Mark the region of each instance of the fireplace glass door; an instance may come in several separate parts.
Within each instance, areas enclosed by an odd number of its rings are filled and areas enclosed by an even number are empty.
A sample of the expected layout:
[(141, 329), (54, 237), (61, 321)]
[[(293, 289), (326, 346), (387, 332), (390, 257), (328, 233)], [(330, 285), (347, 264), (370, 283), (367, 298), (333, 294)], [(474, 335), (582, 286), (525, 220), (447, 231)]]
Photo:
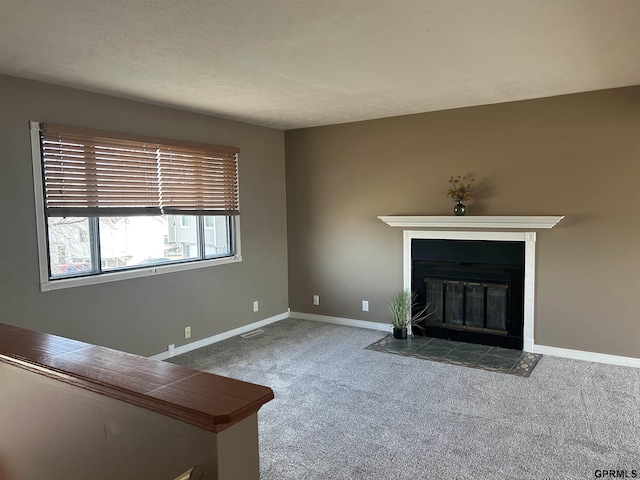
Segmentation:
[(507, 335), (509, 317), (508, 313), (509, 287), (508, 283), (483, 283), (425, 277), (426, 291), (427, 311), (432, 313), (426, 320), (428, 324), (451, 328), (482, 331)]

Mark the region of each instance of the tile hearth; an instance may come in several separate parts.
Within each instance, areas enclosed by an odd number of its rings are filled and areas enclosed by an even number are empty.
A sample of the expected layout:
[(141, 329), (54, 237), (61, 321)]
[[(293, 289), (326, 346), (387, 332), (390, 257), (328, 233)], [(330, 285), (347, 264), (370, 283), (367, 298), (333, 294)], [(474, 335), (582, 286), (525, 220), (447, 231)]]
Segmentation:
[(405, 340), (394, 339), (392, 335), (388, 335), (366, 347), (366, 349), (376, 351), (447, 363), (474, 368), (528, 377), (540, 359), (543, 355), (496, 347), (466, 343), (429, 337), (414, 336)]

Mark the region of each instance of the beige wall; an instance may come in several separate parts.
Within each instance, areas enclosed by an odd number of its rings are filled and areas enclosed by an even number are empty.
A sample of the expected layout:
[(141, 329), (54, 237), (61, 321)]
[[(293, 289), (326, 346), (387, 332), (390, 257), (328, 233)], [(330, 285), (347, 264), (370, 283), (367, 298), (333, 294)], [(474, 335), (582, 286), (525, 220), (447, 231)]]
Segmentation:
[(0, 479), (4, 469), (7, 480), (57, 480), (77, 478), (109, 479), (140, 478), (172, 479), (195, 465), (203, 466), (210, 480), (217, 480), (218, 460), (218, 435), (171, 418), (10, 365), (0, 362), (0, 377), (3, 387), (0, 397), (0, 417), (3, 427), (0, 432)]
[[(287, 275), (284, 135), (281, 131), (6, 76), (0, 76), (0, 243), (0, 321), (36, 330), (48, 332), (143, 355), (155, 354), (166, 350), (168, 344), (184, 345), (184, 326), (190, 324), (194, 341), (285, 312), (288, 306)], [(38, 284), (38, 267), (29, 126), (29, 120), (57, 123), (146, 135), (235, 146), (241, 149), (239, 164), (241, 207), (242, 262), (174, 273), (41, 293)], [(252, 303), (255, 299), (260, 302), (260, 311), (253, 314)]]
[[(183, 327), (191, 324), (193, 341), (284, 312), (290, 306), (291, 310), (381, 322), (388, 321), (386, 298), (401, 286), (401, 229), (391, 229), (375, 217), (386, 214), (450, 214), (452, 205), (445, 195), (450, 174), (471, 174), (477, 178), (478, 199), (469, 205), (469, 215), (561, 214), (568, 217), (552, 231), (539, 231), (535, 343), (639, 358), (640, 331), (638, 286), (640, 230), (636, 209), (640, 206), (640, 87), (400, 117), (286, 132), (15, 78), (0, 75), (0, 226), (0, 299), (0, 321), (145, 355), (159, 353), (169, 344), (184, 345)], [(242, 263), (42, 293), (39, 289), (28, 120), (45, 121), (149, 135), (238, 146), (241, 150), (240, 165)], [(370, 300), (370, 312), (361, 312), (361, 300)], [(312, 294), (321, 295), (321, 306), (312, 306)], [(252, 313), (252, 300), (260, 300), (260, 312)], [(286, 216), (284, 147), (286, 142)], [(287, 229), (289, 274), (287, 278)]]
[(0, 380), (2, 384), (0, 405), (0, 480), (59, 480), (88, 478), (96, 480), (133, 479), (171, 480), (198, 464), (204, 470), (203, 480), (257, 480), (259, 476), (257, 414), (253, 414), (217, 434), (182, 422), (178, 420), (5, 363), (0, 362)]
[[(469, 204), (468, 215), (567, 215), (555, 229), (538, 232), (535, 337), (536, 344), (640, 358), (640, 296), (638, 292), (640, 268), (640, 87), (636, 87), (535, 100), (430, 113), (285, 132), (287, 188), (290, 308), (295, 311), (381, 322), (388, 321), (387, 298), (402, 286), (402, 229), (391, 229), (375, 216), (399, 214), (430, 215), (451, 215), (453, 204), (446, 196), (449, 175), (473, 175), (477, 181), (477, 200)], [(361, 312), (361, 300), (370, 300), (370, 312)], [(312, 294), (320, 294), (321, 306), (312, 306)]]

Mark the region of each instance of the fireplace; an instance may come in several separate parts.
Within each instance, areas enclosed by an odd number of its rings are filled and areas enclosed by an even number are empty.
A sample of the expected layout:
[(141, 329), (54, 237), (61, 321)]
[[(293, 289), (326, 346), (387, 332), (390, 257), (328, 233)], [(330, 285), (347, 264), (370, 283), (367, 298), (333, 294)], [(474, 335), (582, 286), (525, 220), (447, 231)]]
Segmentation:
[[(412, 228), (436, 228), (440, 230), (403, 230), (403, 289), (408, 290), (413, 289), (412, 272), (412, 245), (414, 240), (421, 239), (452, 240), (477, 240), (491, 242), (517, 242), (522, 244), (524, 249), (523, 286), (523, 317), (522, 321), (523, 327), (522, 337), (524, 351), (530, 352), (534, 351), (534, 324), (536, 260), (536, 232), (530, 230), (553, 228), (564, 216), (438, 216), (417, 216), (394, 215), (377, 217), (391, 227)], [(496, 231), (494, 229), (518, 230), (525, 229), (530, 231)], [(448, 228), (458, 229), (453, 231), (441, 230)]]
[(411, 244), (411, 290), (418, 295), (414, 313), (426, 308), (428, 316), (412, 329), (414, 334), (516, 349), (523, 349), (524, 327), (524, 299), (525, 243), (520, 241), (498, 241), (442, 239), (412, 239)]

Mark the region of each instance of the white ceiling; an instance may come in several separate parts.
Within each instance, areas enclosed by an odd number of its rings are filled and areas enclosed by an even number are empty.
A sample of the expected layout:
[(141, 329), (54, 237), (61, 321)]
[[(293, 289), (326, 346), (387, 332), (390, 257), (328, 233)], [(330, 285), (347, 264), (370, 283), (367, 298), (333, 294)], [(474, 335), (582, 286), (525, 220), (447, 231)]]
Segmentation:
[(640, 0), (0, 0), (0, 73), (22, 77), (284, 129), (322, 125), (640, 84)]

